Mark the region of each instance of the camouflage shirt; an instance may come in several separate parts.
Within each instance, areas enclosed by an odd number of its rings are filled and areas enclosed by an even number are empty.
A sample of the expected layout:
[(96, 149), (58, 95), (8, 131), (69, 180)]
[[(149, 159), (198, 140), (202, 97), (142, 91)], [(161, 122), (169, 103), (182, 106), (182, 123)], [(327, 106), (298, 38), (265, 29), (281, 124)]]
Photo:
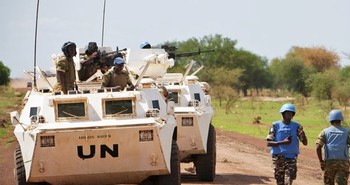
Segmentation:
[[(84, 81), (85, 81), (91, 77), (91, 76), (97, 72), (97, 69), (94, 63), (96, 61), (92, 61), (92, 63), (87, 64), (83, 63), (82, 66), (82, 67), (78, 72), (79, 80)], [(83, 60), (87, 60), (91, 55), (89, 55), (85, 54), (82, 58)]]
[(65, 83), (63, 85), (59, 78), (57, 78), (57, 84), (56, 84), (54, 89), (55, 91), (59, 91), (62, 90), (62, 86), (65, 86), (67, 90), (73, 90), (74, 88), (74, 83), (76, 78), (75, 73), (75, 65), (73, 59), (74, 58), (67, 58), (64, 56), (60, 56), (58, 61), (56, 64), (56, 69), (57, 73), (59, 71), (64, 73)]
[(113, 67), (112, 69), (108, 71), (103, 75), (102, 84), (103, 87), (113, 87), (120, 86), (123, 90), (128, 85), (132, 84), (129, 76), (127, 71), (123, 70), (120, 74), (117, 74), (114, 69)]

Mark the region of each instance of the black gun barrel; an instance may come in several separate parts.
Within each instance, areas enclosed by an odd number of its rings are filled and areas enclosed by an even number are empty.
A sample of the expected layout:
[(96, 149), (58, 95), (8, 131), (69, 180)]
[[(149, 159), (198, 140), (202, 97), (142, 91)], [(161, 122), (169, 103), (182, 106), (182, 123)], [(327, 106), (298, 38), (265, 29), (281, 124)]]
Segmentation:
[(189, 57), (191, 56), (200, 55), (201, 53), (214, 52), (214, 49), (208, 50), (203, 50), (203, 51), (199, 49), (197, 50), (199, 51), (193, 52), (189, 52), (177, 54), (175, 54), (175, 57)]

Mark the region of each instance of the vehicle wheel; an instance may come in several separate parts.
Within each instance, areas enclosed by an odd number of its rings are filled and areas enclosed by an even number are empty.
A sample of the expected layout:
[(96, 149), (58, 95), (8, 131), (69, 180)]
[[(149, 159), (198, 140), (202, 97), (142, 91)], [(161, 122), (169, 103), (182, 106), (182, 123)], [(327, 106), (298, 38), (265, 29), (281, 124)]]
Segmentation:
[(216, 173), (215, 175), (216, 167), (216, 134), (214, 126), (210, 124), (208, 133), (207, 148), (207, 153), (202, 155), (198, 155), (195, 161), (196, 171), (197, 176), (199, 180), (204, 181), (212, 182), (214, 180)]
[(14, 153), (15, 169), (15, 181), (16, 185), (26, 185), (26, 181), (25, 170), (22, 155), (21, 151), (19, 146), (17, 146)]
[(23, 159), (21, 151), (20, 146), (17, 146), (14, 153), (15, 169), (15, 184), (18, 185), (47, 185), (47, 183), (27, 183), (26, 180), (26, 176), (25, 169), (23, 161)]
[(165, 185), (163, 184), (172, 185), (180, 185), (181, 183), (181, 176), (180, 167), (179, 154), (179, 150), (177, 144), (175, 140), (172, 141), (171, 160), (171, 174), (167, 175), (159, 176), (158, 177), (155, 184), (160, 185)]

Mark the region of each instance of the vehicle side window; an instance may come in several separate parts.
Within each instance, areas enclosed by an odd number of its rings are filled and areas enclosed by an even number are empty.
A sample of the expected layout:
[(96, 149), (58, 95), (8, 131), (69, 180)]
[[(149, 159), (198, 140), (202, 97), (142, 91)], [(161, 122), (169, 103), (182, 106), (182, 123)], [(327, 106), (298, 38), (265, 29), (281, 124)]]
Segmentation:
[(81, 99), (68, 100), (70, 99), (55, 100), (55, 114), (56, 120), (61, 121), (71, 120), (78, 119), (88, 119), (87, 110), (87, 99), (85, 98), (79, 98)]
[(103, 102), (104, 111), (103, 113), (105, 117), (116, 117), (121, 116), (134, 115), (135, 109), (134, 105), (135, 106), (134, 100), (133, 98), (121, 99), (117, 99), (114, 98), (110, 99), (104, 99)]
[(200, 94), (198, 93), (194, 93), (194, 99), (200, 102), (201, 101)]
[(159, 109), (160, 111), (160, 107), (159, 102), (158, 100), (152, 100), (152, 107), (155, 109)]
[(30, 109), (30, 113), (29, 117), (34, 116), (38, 114), (38, 107), (31, 107)]

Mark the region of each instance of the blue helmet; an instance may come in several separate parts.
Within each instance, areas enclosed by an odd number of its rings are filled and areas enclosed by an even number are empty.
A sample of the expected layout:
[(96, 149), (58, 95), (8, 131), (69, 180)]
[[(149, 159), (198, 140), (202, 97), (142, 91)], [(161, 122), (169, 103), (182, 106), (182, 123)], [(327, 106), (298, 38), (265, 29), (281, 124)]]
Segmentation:
[(144, 42), (141, 44), (140, 45), (141, 50), (142, 49), (151, 48), (151, 46), (149, 42), (146, 41)]
[(285, 111), (289, 111), (294, 113), (295, 115), (296, 111), (295, 106), (294, 105), (290, 103), (287, 103), (283, 105), (282, 106), (280, 109), (280, 113), (284, 113)]
[(116, 59), (115, 57), (114, 64), (114, 65), (119, 64), (123, 64), (126, 62), (122, 59), (124, 58), (118, 57)]
[(344, 121), (343, 120), (343, 116), (341, 111), (337, 110), (333, 110), (331, 111), (330, 112), (328, 117), (328, 121), (330, 122), (336, 120)]

